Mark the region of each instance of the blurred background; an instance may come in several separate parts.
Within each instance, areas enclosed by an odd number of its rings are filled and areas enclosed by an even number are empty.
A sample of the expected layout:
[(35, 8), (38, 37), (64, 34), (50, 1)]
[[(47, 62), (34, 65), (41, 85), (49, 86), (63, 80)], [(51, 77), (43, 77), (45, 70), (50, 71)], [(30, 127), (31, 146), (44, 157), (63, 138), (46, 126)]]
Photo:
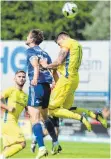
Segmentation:
[[(41, 45), (42, 48), (49, 53), (53, 61), (57, 56), (60, 49), (54, 41), (55, 37), (59, 32), (64, 31), (68, 32), (72, 38), (78, 40), (81, 44), (83, 48), (83, 58), (80, 70), (79, 69), (80, 77), (80, 83), (78, 88), (75, 94), (75, 101), (74, 105), (80, 107), (85, 107), (91, 110), (101, 109), (106, 106), (110, 107), (110, 92), (111, 88), (110, 85), (111, 79), (110, 75), (111, 69), (111, 58), (110, 35), (110, 1), (74, 1), (77, 5), (79, 11), (77, 15), (74, 19), (68, 19), (63, 16), (62, 12), (62, 8), (65, 2), (66, 1), (1, 1), (1, 44), (0, 42), (1, 48), (0, 62), (1, 70), (1, 89), (3, 90), (13, 84), (14, 73), (17, 69), (21, 69), (26, 70), (26, 58), (25, 51), (28, 46), (25, 46), (25, 42), (27, 35), (31, 29), (38, 28), (44, 31), (45, 41)], [(89, 133), (82, 124), (78, 121), (71, 120), (67, 119), (62, 119), (64, 120), (60, 120), (60, 139), (63, 140), (96, 142), (100, 142), (109, 143), (110, 131), (110, 127), (107, 129), (103, 128), (100, 123), (94, 120), (89, 119), (92, 125), (93, 131)], [(19, 124), (22, 128), (27, 138), (31, 138), (31, 134), (29, 121), (23, 112)], [(28, 89), (28, 78), (24, 89), (27, 93)], [(110, 125), (110, 120), (108, 120), (108, 125)]]

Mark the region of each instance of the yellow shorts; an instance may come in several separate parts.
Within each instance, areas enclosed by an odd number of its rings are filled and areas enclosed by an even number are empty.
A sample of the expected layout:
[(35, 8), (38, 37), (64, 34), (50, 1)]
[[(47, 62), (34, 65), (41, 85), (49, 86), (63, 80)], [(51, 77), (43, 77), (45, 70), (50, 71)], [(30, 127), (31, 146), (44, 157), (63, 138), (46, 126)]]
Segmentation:
[(52, 110), (57, 108), (62, 107), (66, 109), (69, 109), (72, 105), (74, 101), (74, 93), (76, 89), (78, 86), (79, 81), (79, 77), (78, 74), (76, 75), (72, 78), (66, 78), (63, 76), (61, 76), (57, 82), (55, 87), (52, 91), (51, 93), (49, 105), (49, 109), (53, 109)]
[(12, 122), (7, 122), (2, 124), (2, 131), (3, 143), (3, 147), (9, 146), (13, 144), (18, 143), (25, 141), (25, 140), (24, 136), (20, 128), (16, 122), (14, 121)]

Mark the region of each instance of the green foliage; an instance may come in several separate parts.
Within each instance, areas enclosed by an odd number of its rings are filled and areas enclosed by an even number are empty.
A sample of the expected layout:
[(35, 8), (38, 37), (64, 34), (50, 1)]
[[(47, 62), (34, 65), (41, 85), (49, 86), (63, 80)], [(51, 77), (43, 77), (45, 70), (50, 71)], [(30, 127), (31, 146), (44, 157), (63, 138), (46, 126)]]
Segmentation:
[(102, 2), (98, 2), (96, 6), (92, 12), (91, 11), (91, 15), (95, 18), (94, 19), (92, 24), (87, 24), (85, 29), (83, 33), (84, 37), (85, 35), (87, 39), (89, 39), (94, 40), (92, 39), (99, 40), (109, 40), (110, 38), (110, 1), (100, 1)]
[[(68, 19), (63, 16), (62, 12), (62, 8), (65, 2), (61, 1), (2, 1), (1, 4), (1, 9), (2, 13), (1, 20), (1, 36), (2, 40), (25, 40), (28, 33), (31, 29), (35, 28), (39, 28), (44, 31), (46, 41), (47, 40), (53, 40), (56, 35), (61, 31), (63, 31), (63, 30), (67, 32), (74, 38), (82, 40), (89, 38), (85, 33), (84, 31), (86, 24), (93, 24), (94, 18), (92, 14), (91, 13), (97, 3), (98, 2), (88, 1), (80, 1), (74, 2), (78, 5), (79, 11), (78, 15), (73, 19)], [(98, 15), (99, 19), (100, 15)]]

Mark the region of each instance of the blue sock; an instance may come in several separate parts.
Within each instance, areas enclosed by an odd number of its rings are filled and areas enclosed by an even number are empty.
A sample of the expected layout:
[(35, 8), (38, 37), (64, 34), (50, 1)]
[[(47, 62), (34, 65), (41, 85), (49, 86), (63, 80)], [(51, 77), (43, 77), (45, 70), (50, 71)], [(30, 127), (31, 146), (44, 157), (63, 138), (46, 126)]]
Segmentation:
[(36, 138), (36, 142), (37, 142), (39, 147), (40, 147), (44, 146), (43, 135), (42, 128), (40, 123), (35, 123), (37, 124), (33, 125), (32, 130)]

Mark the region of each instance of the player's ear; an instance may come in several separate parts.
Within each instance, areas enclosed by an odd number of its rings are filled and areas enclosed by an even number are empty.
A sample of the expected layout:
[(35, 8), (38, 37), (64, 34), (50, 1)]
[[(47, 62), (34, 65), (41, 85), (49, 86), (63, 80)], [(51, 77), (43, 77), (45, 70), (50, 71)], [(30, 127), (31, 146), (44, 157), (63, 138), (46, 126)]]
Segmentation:
[(32, 38), (30, 38), (30, 43), (33, 43), (34, 41), (34, 39)]
[(16, 77), (14, 77), (14, 81), (16, 81)]

